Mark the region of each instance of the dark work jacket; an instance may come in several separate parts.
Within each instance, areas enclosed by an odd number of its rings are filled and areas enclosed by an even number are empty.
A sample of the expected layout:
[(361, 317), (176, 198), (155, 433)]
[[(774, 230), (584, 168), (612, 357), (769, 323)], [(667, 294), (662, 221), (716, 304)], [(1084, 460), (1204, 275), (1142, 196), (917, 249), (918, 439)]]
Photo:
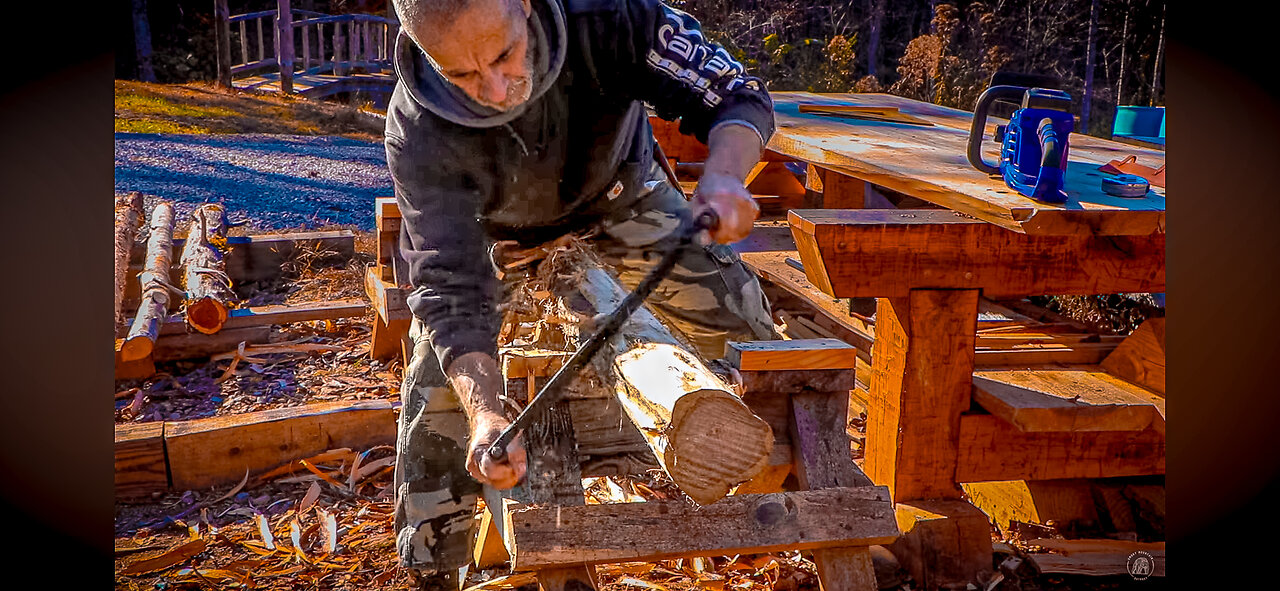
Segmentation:
[(401, 249), (409, 266), (412, 289), (407, 305), (424, 324), (443, 368), (464, 353), (478, 351), (496, 355), (499, 285), (487, 251), (494, 240), (514, 240), (527, 247), (587, 228), (634, 201), (653, 157), (654, 141), (643, 102), (666, 120), (681, 119), (681, 129), (704, 142), (715, 125), (735, 120), (753, 126), (767, 143), (774, 129), (772, 103), (762, 81), (749, 75), (721, 48), (707, 41), (692, 16), (651, 0), (532, 0), (530, 47), (535, 59), (534, 91), (529, 101), (508, 112), (495, 111), (474, 102), (435, 71), (419, 48), (403, 33), (396, 45), (398, 81), (388, 108), (385, 147), (402, 220)]

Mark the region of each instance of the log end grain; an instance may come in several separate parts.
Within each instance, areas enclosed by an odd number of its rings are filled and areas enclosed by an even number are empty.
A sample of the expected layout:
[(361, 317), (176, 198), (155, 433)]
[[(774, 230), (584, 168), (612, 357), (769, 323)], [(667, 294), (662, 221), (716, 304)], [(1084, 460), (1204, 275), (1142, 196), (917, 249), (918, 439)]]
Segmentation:
[(664, 461), (672, 477), (691, 498), (701, 504), (712, 503), (726, 496), (732, 488), (755, 477), (766, 467), (774, 442), (774, 436), (768, 423), (756, 416), (739, 398), (724, 390), (704, 389), (683, 396), (674, 406), (671, 423), (667, 430), (669, 444), (664, 454)]
[(219, 331), (228, 318), (228, 309), (226, 305), (210, 296), (187, 302), (185, 315), (189, 325), (196, 330), (204, 334), (213, 334)]

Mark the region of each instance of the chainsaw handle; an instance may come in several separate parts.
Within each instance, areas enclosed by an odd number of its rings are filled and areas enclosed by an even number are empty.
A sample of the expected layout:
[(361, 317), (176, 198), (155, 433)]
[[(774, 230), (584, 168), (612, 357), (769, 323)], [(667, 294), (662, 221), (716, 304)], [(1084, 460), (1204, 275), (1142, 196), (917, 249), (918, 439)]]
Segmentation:
[(974, 109), (974, 116), (972, 121), (967, 152), (968, 161), (977, 169), (991, 175), (1000, 175), (1001, 171), (998, 166), (991, 165), (983, 160), (981, 150), (987, 116), (991, 106), (995, 101), (1001, 99), (1020, 98), (1029, 89), (1019, 86), (998, 85), (990, 87), (981, 94)]

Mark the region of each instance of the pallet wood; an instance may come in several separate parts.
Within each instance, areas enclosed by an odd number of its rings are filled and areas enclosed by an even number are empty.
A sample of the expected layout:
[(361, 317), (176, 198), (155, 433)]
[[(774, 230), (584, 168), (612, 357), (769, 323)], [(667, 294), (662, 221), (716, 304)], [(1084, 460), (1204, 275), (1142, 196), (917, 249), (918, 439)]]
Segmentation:
[[(821, 95), (802, 92), (772, 92), (778, 129), (767, 144), (770, 150), (846, 174), (1021, 233), (1038, 234), (1142, 235), (1165, 231), (1164, 190), (1156, 187), (1143, 199), (1118, 198), (1101, 192), (1099, 165), (1131, 153), (1157, 167), (1164, 163), (1164, 153), (1073, 133), (1065, 183), (1070, 202), (1058, 206), (1034, 201), (1007, 187), (1003, 181), (976, 170), (962, 157), (966, 152), (972, 113), (885, 94), (870, 93)], [(859, 121), (799, 112), (799, 103), (887, 107), (936, 124), (932, 127)], [(987, 161), (994, 161), (998, 144), (984, 142)], [(1002, 122), (990, 117), (988, 130)]]
[(844, 488), (761, 495), (734, 495), (697, 508), (680, 501), (656, 501), (564, 507), (530, 506), (517, 508), (510, 513), (515, 541), (514, 569), (520, 570), (583, 561), (593, 563), (648, 561), (684, 556), (710, 556), (757, 553), (847, 545), (853, 543), (870, 545), (891, 542), (897, 533), (889, 500), (883, 486), (853, 489)]
[(875, 482), (889, 485), (896, 500), (959, 498), (960, 490), (954, 478), (958, 464), (963, 465), (965, 460), (957, 456), (957, 443), (960, 438), (960, 414), (970, 408), (978, 290), (916, 290), (907, 298), (878, 300), (877, 337), (872, 360), (873, 369), (868, 411), (865, 465), (868, 474)]
[(298, 459), (306, 458), (330, 449), (341, 448), (363, 449), (377, 445), (392, 445), (396, 439), (395, 412), (388, 401), (323, 403), (255, 412), (232, 416), (170, 422), (166, 423), (164, 437), (174, 490), (191, 490), (236, 483), (247, 474), (260, 473)]
[(180, 260), (183, 280), (182, 285), (186, 292), (183, 304), (184, 315), (192, 328), (203, 334), (212, 334), (218, 332), (227, 318), (228, 312), (237, 298), (231, 288), (231, 281), (225, 271), (224, 251), (226, 247), (226, 232), (227, 222), (223, 206), (216, 204), (204, 204), (194, 210)]
[[(222, 328), (228, 330), (243, 328), (288, 324), (293, 323), (364, 316), (370, 308), (364, 299), (345, 299), (331, 301), (247, 307), (230, 310)], [(186, 320), (179, 315), (172, 315), (160, 326), (160, 336), (187, 334)]]
[(792, 210), (788, 214), (807, 278), (821, 291), (833, 297), (905, 297), (913, 288), (982, 289), (985, 297), (994, 299), (1032, 295), (1098, 294), (1165, 291), (1165, 234), (1102, 237), (1089, 235), (1046, 236), (1021, 234), (945, 210)]
[(271, 326), (255, 326), (251, 327), (222, 330), (212, 336), (197, 333), (162, 336), (156, 342), (152, 357), (153, 361), (160, 362), (203, 358), (222, 353), (235, 351), (240, 343), (255, 344), (267, 343), (270, 339)]
[(1013, 522), (1053, 526), (1068, 531), (1078, 526), (1085, 527), (1097, 524), (1099, 516), (1093, 499), (1091, 483), (1087, 480), (1066, 479), (1062, 480), (1019, 480), (966, 483), (962, 486), (970, 502), (985, 513), (1004, 535), (1011, 535)]
[(1153, 475), (1165, 473), (1165, 435), (1153, 429), (1137, 432), (1023, 433), (1000, 418), (990, 415), (964, 415), (959, 421), (959, 450), (954, 477), (957, 482), (975, 482), (1009, 480), (1043, 480)]
[(115, 459), (115, 495), (117, 499), (129, 499), (148, 498), (152, 492), (163, 492), (169, 488), (169, 480), (164, 443), (164, 422), (146, 422), (142, 423), (116, 424), (115, 429), (114, 455)]
[(1165, 318), (1159, 317), (1146, 320), (1101, 362), (1102, 367), (1109, 373), (1164, 396), (1165, 390)]
[(114, 295), (114, 317), (116, 326), (123, 324), (122, 305), (134, 242), (141, 227), (146, 218), (141, 192), (135, 192), (117, 196), (115, 201), (114, 248), (114, 266), (115, 272)]
[(798, 339), (785, 341), (729, 342), (726, 359), (743, 371), (782, 370), (810, 370), (855, 369), (857, 359), (855, 347), (837, 339), (830, 338)]
[[(688, 351), (648, 309), (642, 306), (623, 324), (618, 337), (605, 345), (596, 357), (596, 374), (614, 382), (615, 392), (627, 414), (644, 435), (658, 460), (682, 491), (701, 504), (711, 503), (723, 497), (735, 486), (754, 477), (765, 465), (773, 447), (773, 436), (768, 424), (754, 415), (696, 355)], [(561, 317), (590, 317), (600, 312), (614, 310), (628, 293), (588, 251), (563, 252), (556, 262), (574, 270), (573, 280), (561, 281), (551, 287)], [(574, 337), (585, 341), (585, 334)]]
[(151, 355), (158, 333), (160, 323), (166, 315), (170, 303), (171, 295), (168, 285), (172, 253), (173, 206), (167, 202), (161, 202), (153, 209), (150, 225), (150, 236), (147, 243), (145, 270), (138, 276), (142, 299), (134, 320), (121, 348), (121, 359), (126, 362), (141, 360)]
[(1159, 396), (1111, 376), (1096, 366), (1078, 366), (1072, 367), (1049, 366), (1024, 369), (990, 370), (974, 371), (973, 400), (992, 414), (1001, 417), (1023, 432), (1132, 431), (1140, 431), (1150, 428), (1164, 430), (1164, 400)]

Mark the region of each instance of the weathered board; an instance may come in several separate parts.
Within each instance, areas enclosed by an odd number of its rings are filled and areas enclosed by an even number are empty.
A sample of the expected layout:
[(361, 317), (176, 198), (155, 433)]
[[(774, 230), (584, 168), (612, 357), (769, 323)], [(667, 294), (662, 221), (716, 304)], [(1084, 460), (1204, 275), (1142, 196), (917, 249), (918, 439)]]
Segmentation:
[(247, 473), (253, 474), (336, 448), (364, 449), (375, 445), (394, 444), (396, 414), (388, 401), (366, 401), (353, 404), (349, 402), (321, 403), (220, 417), (166, 423), (164, 439), (168, 455), (173, 487), (178, 490), (198, 489), (237, 482)]
[(1108, 355), (1100, 364), (1111, 374), (1148, 389), (1163, 396), (1165, 392), (1166, 355), (1165, 350), (1165, 317), (1147, 319)]
[(973, 415), (961, 416), (959, 427), (959, 450), (954, 478), (958, 482), (972, 482), (1014, 480), (1041, 480), (1151, 475), (1165, 473), (1165, 435), (1153, 429), (1137, 432), (1057, 432), (1024, 433), (995, 415)]
[(516, 551), (512, 562), (517, 570), (565, 564), (650, 561), (683, 556), (714, 556), (855, 545), (886, 544), (897, 537), (897, 528), (891, 503), (884, 487), (844, 488), (759, 495), (738, 495), (726, 497), (712, 504), (695, 507), (680, 501), (652, 501), (641, 503), (598, 504), (575, 507), (537, 506), (515, 508), (510, 516)]
[(857, 357), (855, 347), (840, 340), (828, 338), (775, 341), (729, 342), (727, 359), (739, 369), (745, 371), (782, 370), (810, 370), (855, 369)]
[(169, 483), (168, 471), (164, 443), (164, 422), (145, 422), (116, 425), (114, 450), (115, 462), (115, 497), (122, 499), (129, 499), (145, 497), (153, 492), (162, 492), (168, 489)]

